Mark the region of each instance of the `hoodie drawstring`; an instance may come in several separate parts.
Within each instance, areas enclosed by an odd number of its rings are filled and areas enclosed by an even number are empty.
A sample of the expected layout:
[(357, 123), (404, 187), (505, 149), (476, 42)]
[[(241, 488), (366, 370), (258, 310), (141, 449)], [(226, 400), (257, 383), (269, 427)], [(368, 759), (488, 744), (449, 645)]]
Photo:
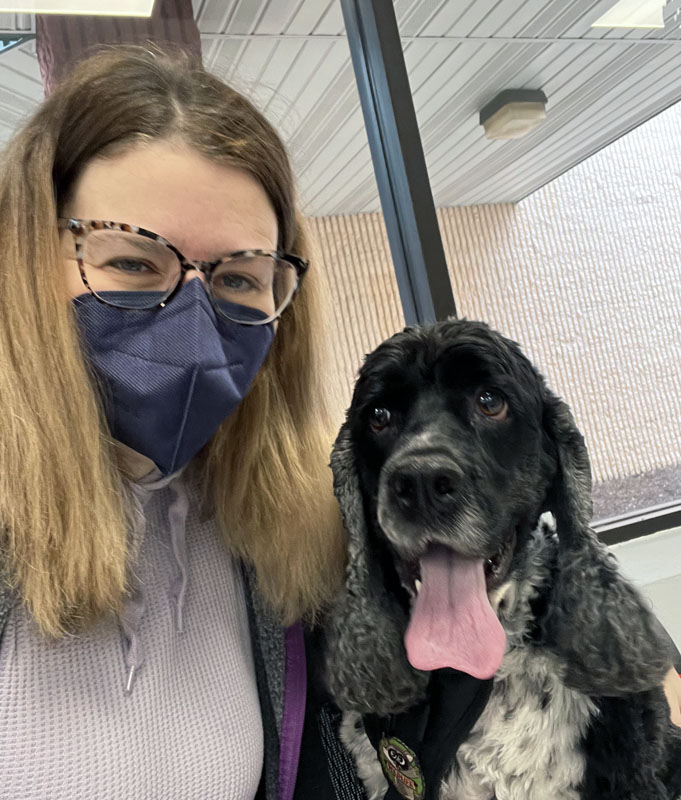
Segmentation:
[(122, 629), (125, 644), (124, 651), (124, 657), (128, 672), (125, 689), (127, 693), (131, 693), (136, 675), (144, 660), (144, 647), (138, 631), (140, 623), (146, 609), (142, 591), (138, 586), (133, 593), (126, 600), (120, 619), (120, 625)]
[(186, 520), (188, 512), (189, 500), (186, 488), (183, 481), (179, 480), (171, 485), (175, 497), (168, 511), (168, 518), (170, 529), (170, 541), (175, 560), (174, 574), (169, 585), (169, 597), (174, 607), (176, 632), (183, 633), (183, 613), (188, 581), (188, 565), (186, 541)]
[[(138, 546), (142, 544), (146, 530), (145, 508), (153, 492), (170, 486), (175, 496), (168, 510), (169, 537), (174, 563), (171, 567), (168, 595), (177, 633), (183, 632), (184, 606), (188, 582), (188, 563), (186, 543), (186, 522), (189, 506), (189, 499), (186, 487), (180, 473), (160, 478), (157, 471), (142, 481), (129, 484), (135, 505), (131, 537)], [(144, 662), (145, 655), (143, 643), (139, 633), (140, 625), (146, 609), (143, 586), (135, 580), (118, 618), (122, 634), (124, 660), (127, 668), (125, 691), (131, 693), (137, 675)]]

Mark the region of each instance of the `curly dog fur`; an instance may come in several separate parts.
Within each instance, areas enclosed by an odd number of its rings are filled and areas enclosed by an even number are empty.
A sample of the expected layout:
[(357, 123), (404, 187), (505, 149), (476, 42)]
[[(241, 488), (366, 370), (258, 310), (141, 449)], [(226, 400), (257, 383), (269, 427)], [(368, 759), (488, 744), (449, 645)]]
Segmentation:
[[(681, 734), (670, 722), (661, 683), (670, 662), (656, 622), (637, 590), (620, 575), (616, 562), (591, 529), (591, 477), (586, 447), (566, 404), (556, 397), (517, 345), (481, 323), (460, 320), (407, 330), (391, 338), (366, 358), (332, 456), (335, 489), (349, 535), (349, 557), (345, 587), (328, 620), (327, 684), (347, 717), (342, 734), (374, 799), (382, 798), (385, 786), (375, 753), (362, 731), (362, 714), (396, 715), (424, 699), (431, 674), (412, 668), (405, 654), (404, 638), (410, 615), (410, 599), (404, 579), (404, 564), (435, 542), (471, 557), (489, 559), (513, 531), (513, 553), (501, 585), (489, 591), (489, 599), (506, 633), (507, 648), (485, 709), (453, 758), (445, 779), (428, 797), (452, 800), (676, 800), (681, 796)], [(427, 496), (411, 515), (396, 508), (396, 466), (426, 458), (448, 464), (442, 507), (430, 509)], [(502, 399), (508, 414), (489, 419), (474, 405), (488, 389)]]

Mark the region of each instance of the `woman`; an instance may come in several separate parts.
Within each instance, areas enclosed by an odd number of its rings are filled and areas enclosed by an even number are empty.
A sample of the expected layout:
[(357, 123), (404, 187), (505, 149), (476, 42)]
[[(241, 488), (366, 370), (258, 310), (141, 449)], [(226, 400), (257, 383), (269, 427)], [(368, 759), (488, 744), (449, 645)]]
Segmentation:
[(182, 54), (165, 55), (140, 49), (109, 50), (78, 66), (9, 145), (0, 187), (3, 290), (0, 294), (0, 518), (3, 524), (2, 567), (9, 587), (0, 604), (0, 797), (148, 797), (253, 798), (262, 779), (268, 797), (292, 797), (304, 710), (305, 676), (301, 618), (310, 619), (335, 592), (343, 567), (343, 545), (327, 464), (333, 433), (326, 402), (317, 273), (297, 214), (288, 158), (276, 133), (248, 102)]
[[(276, 134), (248, 102), (181, 55), (120, 48), (100, 54), (77, 68), (11, 143), (0, 182), (2, 291), (0, 295), (0, 517), (3, 527), (1, 564), (7, 586), (0, 598), (0, 798), (275, 798), (307, 797), (360, 797), (349, 762), (332, 738), (333, 715), (317, 717), (316, 696), (305, 711), (305, 657), (300, 619), (311, 620), (333, 595), (341, 578), (344, 549), (326, 467), (333, 426), (326, 405), (318, 276), (297, 214), (288, 159)], [(296, 775), (302, 736), (304, 769)]]

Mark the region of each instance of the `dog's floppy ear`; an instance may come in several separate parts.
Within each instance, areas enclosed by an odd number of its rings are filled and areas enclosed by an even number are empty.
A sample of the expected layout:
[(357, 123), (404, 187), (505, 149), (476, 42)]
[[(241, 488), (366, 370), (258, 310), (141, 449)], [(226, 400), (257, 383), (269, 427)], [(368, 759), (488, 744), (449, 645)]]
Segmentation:
[(547, 645), (566, 663), (566, 684), (588, 694), (623, 695), (645, 690), (660, 684), (669, 665), (665, 647), (659, 639), (658, 623), (635, 588), (620, 575), (616, 561), (589, 526), (592, 511), (590, 465), (584, 441), (566, 404), (547, 391), (544, 406), (544, 431), (556, 461), (556, 472), (546, 500), (555, 517), (559, 544), (553, 596), (542, 624)]
[(347, 421), (337, 439), (331, 459), (334, 476), (334, 487), (348, 534), (348, 563), (344, 588), (329, 613), (326, 624), (327, 640), (326, 678), (330, 690), (341, 708), (366, 713), (374, 713), (382, 716), (403, 711), (423, 698), (428, 678), (426, 674), (415, 671), (408, 663), (403, 642), (403, 634), (407, 624), (405, 612), (385, 587), (382, 566), (372, 554), (349, 428)]

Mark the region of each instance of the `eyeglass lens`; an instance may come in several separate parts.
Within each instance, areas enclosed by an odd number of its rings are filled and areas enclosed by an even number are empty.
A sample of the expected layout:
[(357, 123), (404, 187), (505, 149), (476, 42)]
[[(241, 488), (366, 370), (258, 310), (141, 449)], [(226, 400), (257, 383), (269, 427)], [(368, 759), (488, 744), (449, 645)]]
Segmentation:
[[(134, 309), (148, 309), (159, 305), (173, 292), (182, 275), (180, 260), (172, 250), (162, 243), (136, 233), (106, 229), (90, 231), (82, 242), (81, 257), (85, 276), (92, 291), (107, 303), (120, 307)], [(209, 281), (210, 294), (217, 311), (227, 318), (239, 322), (255, 323), (264, 321), (280, 313), (290, 300), (296, 287), (297, 277), (295, 268), (287, 262), (268, 255), (250, 255), (230, 259), (217, 265), (212, 272)]]

